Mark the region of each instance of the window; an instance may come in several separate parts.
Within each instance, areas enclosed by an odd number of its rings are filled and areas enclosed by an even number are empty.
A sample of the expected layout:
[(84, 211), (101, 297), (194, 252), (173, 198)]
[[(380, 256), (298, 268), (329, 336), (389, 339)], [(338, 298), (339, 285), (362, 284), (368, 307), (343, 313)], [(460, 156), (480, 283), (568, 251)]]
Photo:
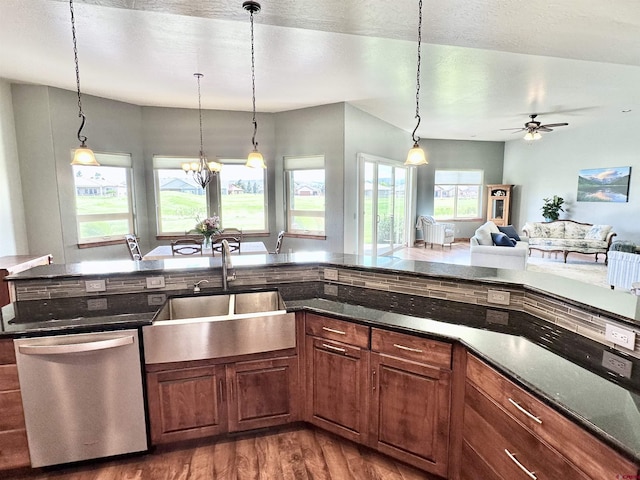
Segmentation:
[(230, 159), (220, 160), (223, 165), (221, 172), (215, 176), (206, 189), (202, 189), (194, 180), (181, 169), (181, 163), (188, 161), (198, 161), (196, 158), (154, 156), (155, 188), (156, 192), (158, 235), (184, 234), (194, 228), (197, 220), (216, 214), (220, 216), (222, 227), (241, 229), (244, 233), (257, 232), (265, 232), (267, 223), (266, 170), (249, 168), (244, 165), (245, 160)]
[(312, 235), (325, 235), (325, 179), (324, 156), (312, 156), (310, 157), (285, 157), (284, 162), (287, 198), (287, 229), (288, 233)]
[(483, 178), (483, 170), (436, 170), (435, 174), (434, 197), (434, 218), (439, 219), (466, 219), (481, 218), (481, 205)]
[(246, 160), (221, 160), (224, 166), (219, 175), (220, 199), (220, 215), (223, 228), (240, 228), (244, 233), (251, 232), (267, 232), (267, 194), (265, 186), (266, 169), (245, 167)]
[(78, 243), (94, 243), (118, 239), (122, 241), (123, 235), (134, 232), (131, 172), (132, 163), (130, 154), (116, 154), (94, 153), (101, 166), (72, 166), (75, 190), (76, 213), (78, 237)]

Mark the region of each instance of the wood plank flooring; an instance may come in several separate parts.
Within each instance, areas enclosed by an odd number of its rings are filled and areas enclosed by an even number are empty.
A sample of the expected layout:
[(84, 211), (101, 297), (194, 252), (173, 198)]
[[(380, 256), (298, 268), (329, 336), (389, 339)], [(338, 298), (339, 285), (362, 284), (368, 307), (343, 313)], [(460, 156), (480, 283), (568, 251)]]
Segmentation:
[(437, 478), (366, 448), (317, 429), (301, 427), (222, 441), (202, 441), (184, 446), (160, 447), (152, 453), (61, 468), (53, 467), (25, 472), (2, 478), (8, 480), (221, 480), (436, 480)]

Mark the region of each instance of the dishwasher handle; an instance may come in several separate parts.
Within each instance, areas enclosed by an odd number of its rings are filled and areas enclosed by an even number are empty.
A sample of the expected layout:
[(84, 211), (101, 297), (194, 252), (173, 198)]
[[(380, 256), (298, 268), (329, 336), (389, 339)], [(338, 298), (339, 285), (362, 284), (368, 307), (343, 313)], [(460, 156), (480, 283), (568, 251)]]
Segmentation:
[(130, 335), (108, 339), (86, 342), (66, 344), (50, 345), (19, 345), (18, 349), (21, 354), (32, 355), (41, 355), (45, 354), (50, 355), (79, 353), (109, 349), (127, 345), (134, 343), (134, 337)]

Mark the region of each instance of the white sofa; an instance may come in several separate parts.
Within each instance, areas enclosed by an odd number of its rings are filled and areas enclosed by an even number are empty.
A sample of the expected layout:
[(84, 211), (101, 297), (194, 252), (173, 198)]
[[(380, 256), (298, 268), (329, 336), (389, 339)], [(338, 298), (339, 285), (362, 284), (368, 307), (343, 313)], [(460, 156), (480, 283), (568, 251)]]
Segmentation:
[(470, 265), (476, 266), (522, 270), (526, 269), (528, 254), (528, 243), (526, 237), (521, 237), (521, 241), (518, 241), (514, 247), (495, 246), (490, 233), (501, 233), (498, 228), (493, 222), (488, 221), (477, 229), (474, 235), (470, 240)]
[(640, 254), (617, 251), (608, 251), (607, 281), (613, 290), (615, 287), (626, 290), (631, 290), (633, 283), (640, 282)]

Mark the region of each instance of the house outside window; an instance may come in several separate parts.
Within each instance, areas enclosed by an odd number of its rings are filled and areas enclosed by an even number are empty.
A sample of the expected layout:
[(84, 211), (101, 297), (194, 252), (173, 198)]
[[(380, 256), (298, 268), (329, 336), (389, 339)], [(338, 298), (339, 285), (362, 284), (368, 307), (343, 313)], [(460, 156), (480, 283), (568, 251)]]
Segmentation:
[(222, 228), (240, 228), (244, 233), (265, 232), (267, 223), (266, 170), (249, 168), (244, 165), (245, 160), (235, 159), (219, 159), (223, 166), (221, 172), (213, 178), (210, 184), (204, 189), (194, 181), (192, 176), (181, 169), (181, 163), (199, 161), (196, 158), (154, 156), (155, 191), (157, 214), (158, 235), (183, 235), (193, 229), (197, 221), (213, 215), (220, 215)]
[(78, 240), (79, 244), (95, 243), (122, 239), (125, 234), (134, 232), (134, 223), (132, 181), (132, 162), (130, 154), (109, 154), (96, 152), (95, 156), (101, 166), (72, 166), (73, 172)]
[(287, 232), (292, 234), (325, 236), (325, 179), (324, 156), (319, 156), (297, 157), (284, 157), (284, 163), (287, 203)]
[(483, 170), (436, 170), (434, 186), (434, 217), (439, 220), (464, 220), (481, 218), (481, 205), (483, 186)]

